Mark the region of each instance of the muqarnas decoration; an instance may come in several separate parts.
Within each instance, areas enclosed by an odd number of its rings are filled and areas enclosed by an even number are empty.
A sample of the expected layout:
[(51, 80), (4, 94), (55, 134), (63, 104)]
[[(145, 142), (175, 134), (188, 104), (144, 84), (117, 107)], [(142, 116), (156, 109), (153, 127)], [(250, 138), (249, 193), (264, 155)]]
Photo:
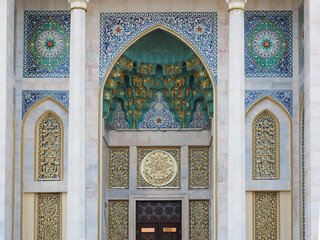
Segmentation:
[(104, 89), (104, 102), (103, 111), (104, 117), (109, 123), (109, 129), (172, 129), (189, 128), (208, 129), (210, 120), (213, 116), (213, 87), (208, 73), (199, 58), (194, 57), (180, 64), (167, 64), (163, 66), (143, 63), (138, 65), (124, 56), (117, 61), (106, 82)]
[(26, 78), (60, 78), (69, 77), (70, 53), (70, 11), (25, 11), (24, 24), (24, 63), (23, 76)]
[(277, 11), (273, 12), (269, 11), (248, 11), (245, 15), (245, 73), (246, 77), (292, 77), (293, 73), (292, 66), (292, 11)]

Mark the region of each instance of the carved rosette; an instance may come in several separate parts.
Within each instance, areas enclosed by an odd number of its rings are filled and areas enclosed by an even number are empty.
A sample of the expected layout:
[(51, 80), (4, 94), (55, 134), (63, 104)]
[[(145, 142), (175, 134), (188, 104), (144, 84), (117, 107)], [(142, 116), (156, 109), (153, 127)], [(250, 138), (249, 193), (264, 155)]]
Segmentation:
[(152, 185), (157, 187), (164, 186), (170, 183), (174, 179), (177, 174), (178, 168), (176, 161), (172, 155), (164, 151), (156, 150), (146, 155), (142, 161), (140, 167), (140, 172), (145, 181)]
[(145, 147), (147, 148), (138, 148), (137, 181), (137, 186), (140, 188), (180, 188), (180, 166), (181, 156), (179, 147), (165, 147), (161, 148), (153, 147), (155, 148), (149, 147), (151, 148)]

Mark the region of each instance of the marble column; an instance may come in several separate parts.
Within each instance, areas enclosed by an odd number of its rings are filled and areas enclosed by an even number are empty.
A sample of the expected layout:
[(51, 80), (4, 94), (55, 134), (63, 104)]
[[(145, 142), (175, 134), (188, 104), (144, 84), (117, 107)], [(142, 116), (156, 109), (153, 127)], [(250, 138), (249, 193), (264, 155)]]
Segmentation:
[(319, 231), (319, 225), (320, 183), (320, 93), (320, 42), (320, 0), (304, 0), (305, 17), (304, 26), (305, 30), (304, 34), (305, 56), (304, 72), (305, 106), (305, 172), (306, 176), (305, 203), (305, 229), (306, 239), (311, 240), (317, 240), (320, 236)]
[(1, 74), (0, 83), (0, 167), (0, 239), (11, 239), (12, 235), (12, 227), (11, 223), (12, 219), (12, 205), (13, 201), (12, 194), (13, 158), (13, 104), (13, 82), (15, 81), (15, 77), (13, 73), (13, 58), (14, 28), (12, 27), (14, 24), (14, 1), (10, 0), (2, 0), (0, 8), (0, 30), (1, 34), (0, 43), (0, 70)]
[(70, 49), (70, 62), (69, 103), (69, 125), (68, 148), (68, 201), (67, 205), (68, 209), (67, 216), (67, 235), (69, 240), (76, 239), (78, 240), (85, 239), (85, 231), (86, 227), (85, 216), (85, 191), (86, 187), (85, 182), (86, 178), (85, 143), (85, 95), (86, 65), (85, 61), (86, 53), (86, 16), (87, 0), (69, 0), (71, 13), (71, 26)]
[(246, 216), (245, 181), (245, 113), (244, 98), (245, 94), (244, 63), (244, 9), (245, 1), (237, 0), (227, 0), (229, 7), (229, 93), (229, 101), (228, 105), (229, 110), (228, 115), (228, 239), (246, 240)]

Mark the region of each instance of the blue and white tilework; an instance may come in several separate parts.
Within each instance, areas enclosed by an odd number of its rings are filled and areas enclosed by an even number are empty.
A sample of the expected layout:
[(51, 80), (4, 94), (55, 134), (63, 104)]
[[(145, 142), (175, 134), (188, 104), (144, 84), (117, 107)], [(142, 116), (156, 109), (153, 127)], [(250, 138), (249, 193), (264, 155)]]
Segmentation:
[(109, 128), (110, 130), (123, 129), (129, 129), (129, 125), (125, 118), (125, 114), (120, 103), (119, 103), (116, 108), (116, 109), (113, 114), (112, 122), (109, 124)]
[(175, 117), (173, 113), (171, 113), (169, 109), (169, 105), (163, 100), (163, 96), (161, 92), (157, 92), (155, 101), (151, 104), (150, 103), (150, 108), (148, 112), (144, 115), (144, 119), (142, 123), (139, 125), (139, 129), (180, 129), (180, 125), (175, 121)]
[(245, 44), (247, 42), (251, 34), (255, 29), (257, 25), (267, 19), (268, 19), (270, 23), (274, 23), (275, 28), (280, 29), (285, 38), (286, 42), (282, 43), (286, 45), (286, 48), (281, 58), (274, 60), (278, 63), (274, 65), (270, 68), (264, 68), (257, 64), (253, 57), (251, 55), (248, 49), (248, 43), (245, 47), (245, 76), (248, 77), (258, 78), (265, 77), (293, 77), (293, 56), (292, 37), (293, 33), (292, 20), (292, 11), (246, 11), (245, 16)]
[(204, 59), (208, 65), (216, 81), (217, 71), (217, 14), (210, 12), (156, 12), (152, 13), (101, 13), (100, 18), (100, 71), (99, 76), (100, 84), (112, 62), (124, 47), (128, 45), (132, 40), (147, 30), (157, 25), (161, 25), (169, 28), (187, 40), (194, 46)]
[(189, 125), (189, 128), (207, 129), (209, 128), (209, 124), (207, 123), (205, 118), (205, 114), (201, 107), (201, 105), (199, 102), (196, 107), (196, 110), (193, 115), (193, 118)]
[(274, 99), (282, 105), (289, 113), (292, 118), (293, 114), (293, 94), (292, 90), (246, 90), (245, 93), (245, 110), (249, 109), (255, 102), (262, 98), (266, 96), (268, 96)]
[(68, 109), (69, 107), (69, 93), (68, 91), (64, 91), (44, 90), (23, 90), (22, 93), (22, 119), (23, 119), (25, 115), (31, 107), (42, 99), (49, 96), (55, 99)]
[[(24, 16), (24, 49), (23, 72), (23, 78), (65, 78), (69, 77), (70, 53), (69, 54), (70, 34), (70, 11), (25, 11)], [(38, 35), (39, 33), (40, 42), (50, 38), (58, 43), (59, 47), (55, 47), (55, 54), (48, 55), (50, 52), (47, 47), (46, 54), (44, 54), (45, 46), (39, 53), (38, 44), (36, 48), (32, 49), (35, 43), (31, 42), (35, 35)], [(48, 66), (50, 66), (50, 61), (55, 63), (54, 67), (46, 68), (39, 60), (39, 56), (47, 57), (49, 61)], [(49, 28), (41, 34), (38, 32), (41, 25), (47, 21), (46, 28)], [(66, 33), (65, 37), (60, 34), (61, 32)], [(50, 30), (51, 22), (54, 26)], [(46, 32), (56, 33), (49, 35)], [(42, 59), (44, 63), (47, 60)], [(53, 47), (53, 44), (49, 47)], [(55, 62), (58, 61), (58, 64)]]
[(303, 1), (299, 7), (298, 13), (299, 23), (299, 34), (298, 38), (299, 42), (299, 67), (300, 73), (304, 68), (304, 4)]

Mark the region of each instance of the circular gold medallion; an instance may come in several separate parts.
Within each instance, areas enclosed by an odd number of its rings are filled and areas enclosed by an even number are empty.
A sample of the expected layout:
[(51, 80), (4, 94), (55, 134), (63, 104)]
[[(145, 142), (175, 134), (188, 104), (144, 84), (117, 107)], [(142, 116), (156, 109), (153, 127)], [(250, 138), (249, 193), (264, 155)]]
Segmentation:
[(178, 167), (175, 158), (170, 154), (164, 151), (157, 150), (151, 152), (144, 157), (141, 163), (140, 168), (140, 172), (144, 180), (151, 185), (158, 187), (166, 185), (173, 181), (178, 171)]

